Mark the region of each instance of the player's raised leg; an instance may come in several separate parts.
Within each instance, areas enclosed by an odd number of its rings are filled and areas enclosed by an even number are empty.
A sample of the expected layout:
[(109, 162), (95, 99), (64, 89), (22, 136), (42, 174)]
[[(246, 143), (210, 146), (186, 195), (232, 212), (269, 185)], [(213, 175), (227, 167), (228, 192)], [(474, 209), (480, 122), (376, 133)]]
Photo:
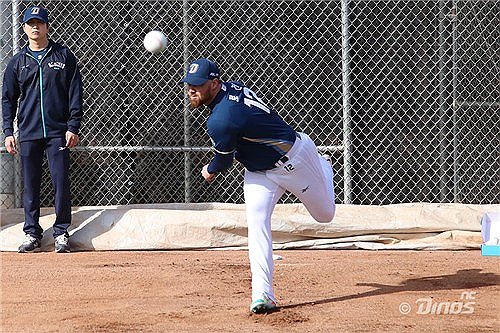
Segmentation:
[(314, 143), (307, 134), (300, 133), (300, 139), (297, 140), (292, 149), (293, 153), (287, 163), (278, 168), (267, 171), (267, 176), (282, 187), (291, 192), (304, 204), (310, 214), (316, 221), (326, 223), (331, 222), (335, 214), (335, 199), (333, 183), (333, 172), (330, 163), (326, 160), (318, 155), (317, 149)]
[[(335, 197), (333, 183), (333, 171), (329, 162), (318, 154), (316, 146), (307, 134), (301, 134), (303, 142), (303, 147), (299, 154), (304, 163), (304, 167), (297, 170), (299, 172), (293, 177), (301, 180), (302, 184), (299, 188), (294, 187), (289, 189), (305, 206), (313, 218), (318, 222), (327, 223), (333, 220), (335, 213)], [(309, 186), (309, 190), (303, 190)]]

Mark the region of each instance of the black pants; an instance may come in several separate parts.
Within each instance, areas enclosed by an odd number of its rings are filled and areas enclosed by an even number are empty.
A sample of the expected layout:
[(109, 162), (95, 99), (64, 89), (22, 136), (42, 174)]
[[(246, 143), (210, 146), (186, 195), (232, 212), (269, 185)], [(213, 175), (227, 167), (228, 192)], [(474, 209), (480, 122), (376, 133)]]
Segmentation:
[(55, 207), (56, 219), (53, 226), (53, 234), (54, 238), (65, 233), (68, 237), (67, 230), (71, 223), (71, 206), (69, 172), (69, 148), (59, 149), (65, 146), (65, 138), (50, 138), (31, 141), (25, 141), (20, 143), (20, 151), (24, 182), (24, 189), (23, 200), (25, 216), (24, 232), (39, 239), (42, 238), (43, 230), (39, 224), (40, 210), (40, 194), (43, 154), (46, 153), (53, 185), (55, 192)]

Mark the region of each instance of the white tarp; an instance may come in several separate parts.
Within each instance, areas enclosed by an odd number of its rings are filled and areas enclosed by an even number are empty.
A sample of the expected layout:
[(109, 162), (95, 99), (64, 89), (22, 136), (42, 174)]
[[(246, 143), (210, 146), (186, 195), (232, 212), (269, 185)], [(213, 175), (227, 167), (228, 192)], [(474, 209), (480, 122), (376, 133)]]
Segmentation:
[[(500, 212), (500, 205), (437, 204), (423, 203), (411, 203), (382, 206), (338, 205), (334, 222), (324, 224), (314, 222), (302, 204), (278, 204), (272, 218), (273, 241), (276, 249), (327, 249), (331, 248), (356, 249), (479, 249), (482, 242), (480, 219), (487, 212)], [(73, 222), (69, 230), (72, 251), (105, 250), (199, 249), (216, 248), (246, 248), (247, 234), (244, 205), (215, 203), (201, 204), (162, 204), (73, 208)], [(0, 251), (16, 251), (23, 239), (23, 209), (10, 209), (1, 211)], [(55, 218), (53, 209), (43, 207), (40, 222), (44, 230), (41, 250), (53, 250), (52, 225)]]

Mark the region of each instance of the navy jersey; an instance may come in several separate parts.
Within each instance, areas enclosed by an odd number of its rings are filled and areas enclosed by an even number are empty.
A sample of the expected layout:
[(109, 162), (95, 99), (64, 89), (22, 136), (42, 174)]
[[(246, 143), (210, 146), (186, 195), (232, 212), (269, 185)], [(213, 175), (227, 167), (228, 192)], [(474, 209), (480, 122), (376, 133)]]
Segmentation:
[(237, 82), (224, 82), (220, 91), (209, 106), (212, 111), (207, 123), (208, 132), (213, 142), (216, 153), (215, 157), (209, 165), (208, 172), (213, 173), (223, 171), (231, 166), (233, 157), (244, 165), (249, 171), (267, 170), (273, 168), (275, 163), (291, 148), (296, 138), (296, 131), (290, 126), (274, 111), (267, 106), (252, 90)]

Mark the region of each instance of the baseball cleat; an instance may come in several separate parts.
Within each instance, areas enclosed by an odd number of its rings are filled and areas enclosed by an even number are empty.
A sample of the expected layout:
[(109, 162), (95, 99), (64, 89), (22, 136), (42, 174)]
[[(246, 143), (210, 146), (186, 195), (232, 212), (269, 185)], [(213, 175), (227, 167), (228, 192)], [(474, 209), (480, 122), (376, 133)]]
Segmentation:
[(70, 246), (68, 237), (64, 234), (60, 235), (55, 238), (55, 252), (58, 253), (69, 253), (70, 251)]
[(277, 305), (276, 302), (269, 298), (267, 295), (263, 294), (261, 298), (256, 300), (251, 303), (250, 307), (250, 311), (256, 314), (261, 314), (275, 311), (277, 309)]
[(18, 253), (22, 253), (39, 252), (41, 244), (40, 245), (40, 240), (28, 234), (26, 234), (24, 239), (22, 243), (19, 247), (18, 249)]

